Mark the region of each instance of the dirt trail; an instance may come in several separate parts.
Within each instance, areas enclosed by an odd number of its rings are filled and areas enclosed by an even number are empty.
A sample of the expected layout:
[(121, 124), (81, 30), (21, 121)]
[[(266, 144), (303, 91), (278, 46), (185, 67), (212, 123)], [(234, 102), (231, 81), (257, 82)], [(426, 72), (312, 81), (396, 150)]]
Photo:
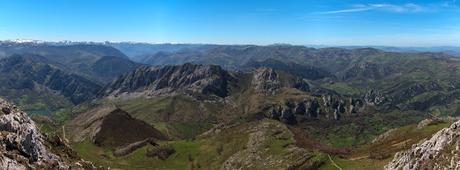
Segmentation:
[(354, 157), (347, 159), (350, 160), (359, 160), (368, 158), (370, 156), (361, 156), (359, 157)]
[(342, 170), (344, 170), (342, 168), (335, 163), (329, 154), (328, 155), (329, 159), (331, 162), (337, 169)]

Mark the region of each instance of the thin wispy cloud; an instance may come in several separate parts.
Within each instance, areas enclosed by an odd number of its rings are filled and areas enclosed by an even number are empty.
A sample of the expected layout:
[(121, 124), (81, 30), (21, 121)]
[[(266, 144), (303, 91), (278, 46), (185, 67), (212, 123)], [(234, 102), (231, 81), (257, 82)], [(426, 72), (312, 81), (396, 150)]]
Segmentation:
[(327, 11), (315, 12), (315, 14), (333, 14), (348, 13), (352, 13), (370, 11), (377, 11), (396, 12), (400, 13), (405, 12), (419, 12), (424, 11), (424, 7), (421, 6), (413, 3), (409, 3), (401, 5), (399, 5), (383, 3), (384, 4), (358, 4), (353, 6), (353, 7), (345, 9)]

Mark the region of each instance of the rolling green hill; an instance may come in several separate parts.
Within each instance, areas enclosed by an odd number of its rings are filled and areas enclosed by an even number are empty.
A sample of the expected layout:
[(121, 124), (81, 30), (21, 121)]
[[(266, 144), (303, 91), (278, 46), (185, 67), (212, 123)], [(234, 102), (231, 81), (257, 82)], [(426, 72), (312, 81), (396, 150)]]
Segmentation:
[[(415, 124), (427, 118), (457, 116), (460, 105), (458, 101), (460, 94), (457, 89), (460, 63), (459, 59), (440, 53), (394, 53), (368, 48), (351, 50), (336, 48), (315, 49), (295, 46), (216, 46), (196, 51), (192, 49), (169, 52), (160, 58), (164, 64), (182, 64), (163, 66), (142, 66), (126, 73), (97, 91), (90, 92), (95, 98), (89, 98), (77, 106), (64, 108), (51, 114), (59, 126), (80, 115), (93, 115), (92, 108), (110, 106), (120, 109), (134, 119), (141, 121), (167, 136), (169, 140), (157, 140), (149, 143), (139, 138), (117, 147), (98, 145), (90, 134), (83, 135), (81, 140), (72, 144), (79, 154), (101, 166), (120, 168), (133, 167), (141, 170), (151, 165), (157, 169), (218, 168), (231, 169), (251, 166), (262, 169), (274, 162), (281, 161), (279, 166), (296, 168), (309, 167), (329, 169), (336, 165), (346, 168), (382, 168), (396, 152), (409, 148), (408, 146), (430, 136), (450, 122), (432, 124), (421, 129), (414, 129)], [(392, 128), (402, 136), (393, 134), (382, 143), (371, 142)], [(113, 75), (122, 73), (113, 68), (102, 74)], [(109, 66), (116, 66), (112, 58), (105, 58)], [(124, 136), (122, 131), (109, 131), (115, 136)], [(129, 151), (127, 155), (117, 156), (120, 150)], [(253, 142), (262, 144), (251, 150)], [(405, 145), (401, 147), (392, 146), (405, 141)], [(108, 139), (105, 143), (114, 143), (117, 139)], [(60, 98), (74, 97), (79, 95), (58, 96)], [(204, 64), (181, 63), (185, 61)], [(236, 147), (226, 151), (232, 144)]]

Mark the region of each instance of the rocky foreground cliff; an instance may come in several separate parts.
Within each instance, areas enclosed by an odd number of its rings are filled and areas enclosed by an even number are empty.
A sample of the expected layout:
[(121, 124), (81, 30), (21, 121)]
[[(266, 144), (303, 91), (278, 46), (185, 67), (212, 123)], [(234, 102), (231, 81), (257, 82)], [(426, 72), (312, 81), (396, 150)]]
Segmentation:
[(460, 121), (457, 121), (450, 126), (439, 131), (431, 137), (431, 138), (414, 145), (409, 150), (396, 153), (394, 158), (389, 164), (384, 167), (388, 170), (397, 169), (411, 170), (422, 169), (460, 169), (460, 151), (459, 147), (460, 141)]
[[(77, 156), (73, 155), (71, 149), (58, 137), (52, 139), (40, 133), (34, 121), (30, 119), (26, 113), (20, 110), (15, 106), (1, 99), (0, 100), (0, 169), (11, 169), (15, 170), (36, 169), (92, 169), (93, 167), (81, 160), (81, 162), (74, 162), (75, 164), (70, 163), (69, 159), (77, 159)], [(48, 145), (53, 145), (61, 148), (62, 150), (58, 152), (56, 148), (52, 148)], [(89, 167), (85, 167), (81, 164), (85, 164)], [(52, 152), (56, 150), (56, 154)]]

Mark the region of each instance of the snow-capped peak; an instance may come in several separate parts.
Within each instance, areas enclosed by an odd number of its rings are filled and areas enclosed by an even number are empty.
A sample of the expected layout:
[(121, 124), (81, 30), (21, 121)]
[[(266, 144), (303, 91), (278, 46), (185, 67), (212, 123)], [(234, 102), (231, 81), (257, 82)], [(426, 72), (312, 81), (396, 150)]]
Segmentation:
[(28, 43), (41, 44), (46, 42), (40, 40), (26, 39), (16, 39), (12, 40), (6, 40), (2, 42), (11, 43), (16, 43), (20, 44), (24, 43)]

